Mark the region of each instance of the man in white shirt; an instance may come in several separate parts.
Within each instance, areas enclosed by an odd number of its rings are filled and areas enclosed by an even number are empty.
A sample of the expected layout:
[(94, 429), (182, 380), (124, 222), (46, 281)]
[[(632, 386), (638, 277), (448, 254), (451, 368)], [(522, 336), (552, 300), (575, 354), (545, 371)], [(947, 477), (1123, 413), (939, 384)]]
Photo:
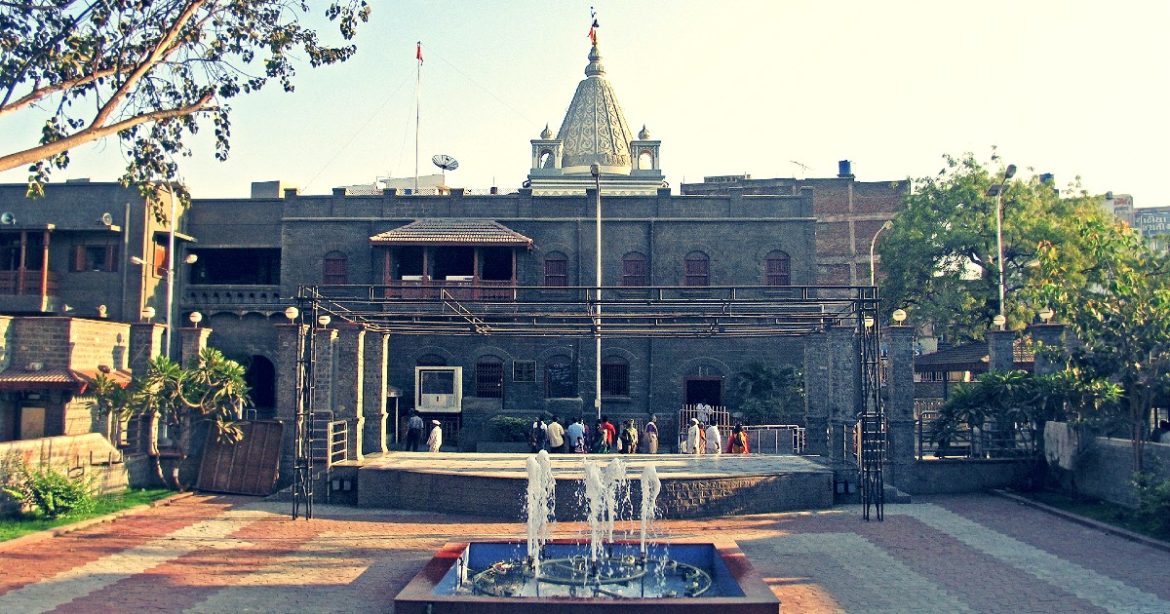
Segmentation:
[(692, 417), (691, 421), (691, 425), (688, 429), (687, 434), (686, 447), (684, 453), (691, 454), (701, 454), (700, 443), (700, 429), (698, 419)]
[(565, 429), (559, 422), (558, 416), (553, 416), (552, 420), (547, 426), (548, 445), (550, 452), (563, 452), (564, 440)]
[(429, 435), (427, 443), (429, 452), (438, 452), (441, 448), (443, 436), (442, 435), (441, 424), (439, 420), (432, 420), (433, 427)]
[(719, 455), (721, 452), (721, 435), (719, 429), (715, 424), (710, 424), (706, 430), (706, 453), (709, 454)]

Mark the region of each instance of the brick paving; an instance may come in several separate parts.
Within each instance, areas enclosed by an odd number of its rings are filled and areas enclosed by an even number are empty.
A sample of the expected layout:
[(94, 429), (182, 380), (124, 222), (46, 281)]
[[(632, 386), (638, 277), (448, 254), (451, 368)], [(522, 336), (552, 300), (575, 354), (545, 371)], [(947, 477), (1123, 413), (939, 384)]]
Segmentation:
[[(240, 497), (195, 496), (146, 512), (51, 539), (0, 546), (0, 612), (393, 612), (392, 598), (442, 543), (459, 540), (521, 537), (522, 525), (472, 517), (320, 505), (314, 521), (289, 520), (290, 504)], [(1170, 553), (1101, 533), (994, 496), (919, 497), (913, 505), (887, 505), (887, 521), (865, 523), (854, 505), (822, 511), (663, 522), (662, 530), (680, 538), (734, 538), (788, 612), (1170, 612)], [(573, 537), (584, 532), (579, 522), (558, 525), (558, 536)]]

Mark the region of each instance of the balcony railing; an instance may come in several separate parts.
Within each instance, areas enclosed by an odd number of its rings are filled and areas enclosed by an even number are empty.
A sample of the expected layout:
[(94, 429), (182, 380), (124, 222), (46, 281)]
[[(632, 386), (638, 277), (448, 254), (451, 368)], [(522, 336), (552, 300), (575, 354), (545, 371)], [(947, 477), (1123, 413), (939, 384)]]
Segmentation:
[(385, 294), (386, 298), (405, 299), (435, 299), (447, 296), (461, 300), (517, 300), (516, 285), (513, 281), (497, 281), (474, 278), (463, 280), (433, 280), (425, 277), (417, 280), (396, 280), (385, 286)]
[[(25, 270), (22, 275), (19, 271), (0, 271), (0, 295), (42, 295), (41, 287), (42, 271), (38, 270)], [(48, 272), (47, 283), (43, 295), (56, 295), (60, 277), (58, 273)]]
[(238, 306), (270, 306), (280, 304), (279, 285), (188, 285), (183, 294), (183, 306), (193, 307)]

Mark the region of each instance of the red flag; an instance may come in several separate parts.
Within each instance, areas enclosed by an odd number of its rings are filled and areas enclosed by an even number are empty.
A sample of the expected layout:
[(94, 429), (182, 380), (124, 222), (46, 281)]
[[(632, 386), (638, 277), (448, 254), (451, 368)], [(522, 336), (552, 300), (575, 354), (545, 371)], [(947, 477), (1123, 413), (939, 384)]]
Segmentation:
[(416, 48), (416, 58), (419, 64), (423, 64), (423, 56), (421, 48), (421, 41), (418, 41)]

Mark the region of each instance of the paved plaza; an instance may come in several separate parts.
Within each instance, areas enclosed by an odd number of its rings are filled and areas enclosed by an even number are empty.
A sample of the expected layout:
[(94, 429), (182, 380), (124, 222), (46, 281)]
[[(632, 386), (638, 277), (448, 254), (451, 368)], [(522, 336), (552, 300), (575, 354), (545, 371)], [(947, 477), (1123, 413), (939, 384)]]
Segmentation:
[[(0, 613), (55, 612), (177, 611), (194, 612), (390, 612), (395, 595), (443, 542), (479, 538), (513, 538), (523, 535), (522, 525), (466, 517), (317, 505), (315, 520), (289, 520), (290, 504), (250, 498), (196, 495), (171, 504), (59, 537), (0, 545)], [(889, 505), (885, 522), (864, 522), (856, 505), (822, 511), (661, 523), (666, 533), (682, 538), (734, 538), (789, 612), (1170, 612), (1170, 553), (1124, 540), (996, 496), (918, 497), (913, 505)], [(561, 523), (558, 536), (574, 537), (584, 529), (579, 523)]]

